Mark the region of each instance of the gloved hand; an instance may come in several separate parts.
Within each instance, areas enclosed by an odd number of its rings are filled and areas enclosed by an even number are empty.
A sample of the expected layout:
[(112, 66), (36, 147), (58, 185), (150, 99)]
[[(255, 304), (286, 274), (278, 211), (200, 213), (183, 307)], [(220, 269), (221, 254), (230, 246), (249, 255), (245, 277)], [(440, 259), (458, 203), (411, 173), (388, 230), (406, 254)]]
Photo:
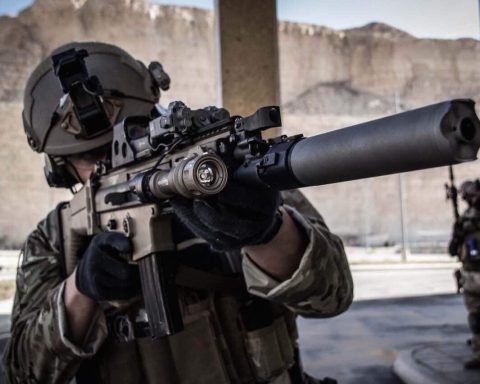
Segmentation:
[(80, 260), (77, 267), (75, 282), (78, 290), (85, 295), (96, 301), (124, 300), (131, 298), (140, 292), (140, 281), (138, 267), (127, 262), (128, 259), (132, 252), (132, 246), (130, 240), (122, 234), (111, 232), (103, 232), (95, 236)]
[(272, 239), (278, 231), (282, 222), (278, 210), (281, 200), (280, 193), (271, 189), (254, 187), (230, 181), (224, 190), (217, 195), (204, 199), (188, 199), (176, 196), (170, 200), (176, 214), (180, 219), (195, 235), (208, 241), (214, 250), (225, 251), (239, 249), (246, 245), (254, 245), (266, 243)]

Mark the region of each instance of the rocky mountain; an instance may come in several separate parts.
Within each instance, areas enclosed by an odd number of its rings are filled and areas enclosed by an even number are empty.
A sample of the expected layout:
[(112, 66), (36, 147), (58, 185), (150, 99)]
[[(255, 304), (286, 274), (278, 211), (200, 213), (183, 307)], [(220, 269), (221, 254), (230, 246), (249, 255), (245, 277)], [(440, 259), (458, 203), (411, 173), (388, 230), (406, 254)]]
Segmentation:
[[(35, 224), (59, 199), (69, 197), (62, 191), (50, 191), (42, 180), (42, 157), (30, 152), (22, 132), (20, 114), (23, 88), (30, 71), (58, 45), (74, 40), (81, 41), (97, 40), (117, 44), (144, 62), (160, 60), (173, 79), (171, 89), (162, 96), (163, 104), (177, 98), (196, 108), (215, 104), (216, 85), (214, 22), (212, 11), (152, 4), (142, 0), (36, 0), (33, 5), (14, 17), (0, 16), (0, 112), (0, 133), (4, 146), (0, 154), (0, 160), (5, 169), (0, 180), (0, 231), (4, 244), (18, 243)], [(480, 100), (480, 72), (477, 64), (480, 58), (480, 42), (472, 39), (448, 40), (419, 39), (385, 24), (373, 23), (363, 27), (340, 31), (320, 26), (287, 22), (279, 22), (279, 37), (281, 92), (285, 126), (288, 133), (300, 132), (310, 135), (391, 113), (400, 107), (406, 109), (454, 97), (472, 97)], [(327, 218), (332, 228), (358, 243), (377, 235), (392, 243), (400, 239), (397, 176), (380, 178), (312, 189), (307, 192)], [(443, 201), (443, 182), (447, 174), (446, 169), (411, 173), (406, 178), (406, 202), (411, 239), (446, 238), (450, 224), (450, 209)], [(478, 167), (477, 163), (459, 167), (459, 179), (477, 177)], [(425, 204), (425, 197), (435, 204)]]

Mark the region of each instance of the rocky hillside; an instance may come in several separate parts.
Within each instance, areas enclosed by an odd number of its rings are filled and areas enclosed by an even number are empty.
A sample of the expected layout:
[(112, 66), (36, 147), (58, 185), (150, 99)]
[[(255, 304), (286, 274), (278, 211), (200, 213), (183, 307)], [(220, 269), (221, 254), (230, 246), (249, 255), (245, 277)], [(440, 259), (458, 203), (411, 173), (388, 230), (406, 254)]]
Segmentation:
[[(0, 155), (0, 160), (6, 168), (0, 181), (0, 230), (4, 243), (18, 243), (34, 225), (65, 193), (50, 192), (41, 180), (42, 157), (29, 152), (22, 132), (20, 115), (23, 87), (32, 68), (54, 48), (65, 42), (96, 40), (117, 44), (145, 62), (160, 60), (173, 78), (171, 90), (163, 95), (163, 104), (178, 98), (195, 107), (215, 104), (215, 59), (213, 15), (210, 11), (150, 4), (142, 0), (38, 0), (16, 17), (0, 17), (0, 109), (3, 117), (0, 121), (0, 133), (4, 147)], [(467, 97), (480, 98), (480, 43), (474, 39), (448, 40), (419, 39), (387, 25), (375, 23), (359, 28), (340, 31), (313, 25), (279, 22), (281, 89), (285, 125), (288, 132), (300, 131), (309, 135), (394, 112), (396, 107), (409, 108), (453, 97)], [(352, 239), (385, 238), (387, 242), (399, 241), (398, 185), (396, 175), (382, 178), (314, 189), (308, 193), (327, 218), (333, 228)], [(446, 238), (450, 223), (450, 209), (443, 201), (442, 185), (447, 173), (445, 169), (412, 173), (406, 178), (408, 216), (411, 239)], [(478, 176), (478, 164), (460, 166), (459, 179)], [(436, 201), (429, 210), (425, 205), (424, 195), (429, 202)]]

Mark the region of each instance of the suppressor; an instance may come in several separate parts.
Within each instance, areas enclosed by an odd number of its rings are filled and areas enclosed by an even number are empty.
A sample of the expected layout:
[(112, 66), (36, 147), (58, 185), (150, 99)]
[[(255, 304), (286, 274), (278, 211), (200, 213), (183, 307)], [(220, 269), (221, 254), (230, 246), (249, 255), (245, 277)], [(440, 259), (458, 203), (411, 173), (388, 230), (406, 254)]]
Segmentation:
[(235, 178), (248, 183), (263, 183), (280, 190), (309, 186), (314, 186), (448, 165), (475, 160), (480, 144), (480, 122), (475, 112), (473, 100), (457, 99), (428, 106), (303, 139), (274, 144), (263, 158), (245, 164), (236, 171)]

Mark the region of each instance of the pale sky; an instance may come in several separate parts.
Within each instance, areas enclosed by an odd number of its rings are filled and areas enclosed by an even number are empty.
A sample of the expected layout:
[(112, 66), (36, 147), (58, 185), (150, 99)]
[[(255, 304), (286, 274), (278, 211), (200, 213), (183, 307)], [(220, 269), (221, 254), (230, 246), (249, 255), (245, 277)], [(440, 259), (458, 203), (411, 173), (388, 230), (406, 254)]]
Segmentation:
[[(343, 29), (361, 26), (374, 21), (383, 22), (403, 30), (417, 37), (453, 39), (464, 37), (470, 37), (478, 39), (480, 30), (478, 4), (478, 0), (277, 0), (278, 19), (322, 25), (337, 29)], [(0, 0), (0, 15), (6, 14), (14, 15), (20, 10), (30, 5), (33, 0)], [(207, 9), (213, 9), (214, 0), (149, 0), (156, 3), (194, 6)]]

